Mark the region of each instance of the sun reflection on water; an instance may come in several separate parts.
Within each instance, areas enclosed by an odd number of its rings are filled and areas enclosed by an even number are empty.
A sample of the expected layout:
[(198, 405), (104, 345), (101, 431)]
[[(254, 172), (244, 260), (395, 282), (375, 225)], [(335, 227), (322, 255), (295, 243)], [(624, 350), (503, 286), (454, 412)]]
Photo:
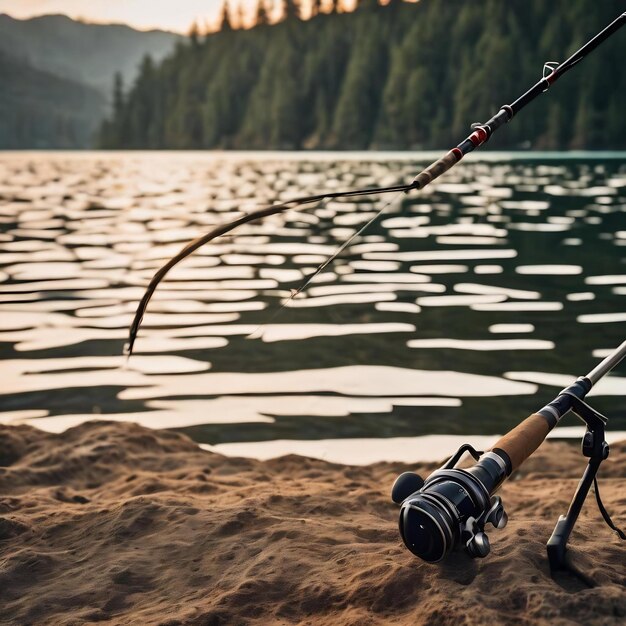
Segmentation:
[[(56, 432), (90, 418), (130, 419), (152, 427), (178, 427), (206, 443), (253, 446), (253, 442), (360, 440), (383, 441), (436, 433), (495, 435), (551, 399), (557, 386), (590, 369), (598, 358), (625, 338), (626, 167), (622, 155), (577, 157), (492, 155), (468, 160), (424, 191), (390, 206), (383, 215), (273, 321), (269, 321), (284, 301), (352, 232), (375, 215), (382, 198), (351, 202), (333, 201), (307, 212), (295, 211), (247, 226), (203, 249), (172, 271), (155, 294), (136, 344), (137, 355), (126, 366), (121, 353), (135, 307), (151, 275), (187, 241), (259, 204), (258, 193), (268, 200), (319, 192), (322, 188), (405, 182), (420, 168), (419, 155), (141, 154), (23, 154), (0, 155), (0, 421), (7, 423), (27, 422)], [(617, 427), (626, 427), (623, 368), (597, 390)]]

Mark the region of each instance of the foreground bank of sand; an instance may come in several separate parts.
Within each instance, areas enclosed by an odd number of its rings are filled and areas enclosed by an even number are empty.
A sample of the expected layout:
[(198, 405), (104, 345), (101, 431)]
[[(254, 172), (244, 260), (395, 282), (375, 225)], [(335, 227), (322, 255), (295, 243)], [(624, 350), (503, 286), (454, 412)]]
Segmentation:
[[(578, 557), (600, 584), (591, 590), (569, 580), (553, 581), (548, 574), (544, 545), (559, 513), (563, 512), (584, 465), (576, 449), (564, 444), (547, 443), (501, 491), (511, 519), (506, 530), (492, 532), (492, 554), (484, 561), (471, 561), (460, 554), (442, 566), (423, 565), (401, 546), (396, 528), (397, 510), (389, 502), (388, 490), (397, 473), (408, 468), (394, 463), (352, 468), (293, 456), (266, 462), (227, 458), (199, 450), (189, 439), (169, 431), (152, 431), (130, 424), (95, 422), (53, 436), (27, 427), (0, 427), (0, 517), (0, 624), (79, 624), (97, 622), (120, 624), (389, 624), (623, 624), (626, 619), (626, 548), (607, 528), (590, 500), (573, 541)], [(626, 445), (614, 444), (601, 481), (605, 503), (621, 524), (626, 524)]]

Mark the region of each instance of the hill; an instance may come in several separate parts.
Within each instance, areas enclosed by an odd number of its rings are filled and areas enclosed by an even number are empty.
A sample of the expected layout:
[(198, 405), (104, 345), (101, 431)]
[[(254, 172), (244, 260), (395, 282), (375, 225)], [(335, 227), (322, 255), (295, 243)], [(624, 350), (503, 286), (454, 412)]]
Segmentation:
[(46, 15), (24, 20), (15, 19), (5, 14), (0, 14), (0, 50), (37, 69), (74, 81), (84, 83), (109, 95), (115, 71), (120, 71), (128, 85), (135, 79), (140, 61), (147, 53), (157, 61), (170, 52), (176, 41), (185, 39), (181, 35), (162, 31), (139, 31), (125, 25), (112, 25), (89, 24), (73, 20), (63, 15)]
[[(189, 149), (216, 148), (268, 149), (327, 148), (353, 149), (376, 148), (422, 149), (448, 147), (467, 135), (470, 123), (490, 117), (500, 106), (515, 99), (541, 76), (543, 61), (564, 59), (625, 9), (621, 0), (508, 0), (422, 0), (416, 4), (394, 0), (382, 7), (374, 0), (361, 0), (353, 13), (320, 14), (304, 22), (293, 14), (277, 25), (260, 24), (249, 30), (224, 29), (203, 39), (196, 37), (177, 48), (159, 64), (145, 63), (135, 86), (125, 96), (119, 89), (114, 116), (102, 127), (101, 146), (112, 148), (166, 148)], [(626, 92), (626, 70), (623, 62), (626, 36), (622, 31), (555, 86), (549, 97), (541, 98), (490, 142), (490, 147), (550, 149), (587, 148), (626, 149), (626, 120), (623, 103)]]
[(76, 148), (92, 145), (94, 133), (106, 111), (106, 99), (101, 93), (92, 88), (33, 68), (23, 62), (0, 52), (0, 144), (0, 148), (10, 149), (25, 148), (41, 149), (54, 148)]

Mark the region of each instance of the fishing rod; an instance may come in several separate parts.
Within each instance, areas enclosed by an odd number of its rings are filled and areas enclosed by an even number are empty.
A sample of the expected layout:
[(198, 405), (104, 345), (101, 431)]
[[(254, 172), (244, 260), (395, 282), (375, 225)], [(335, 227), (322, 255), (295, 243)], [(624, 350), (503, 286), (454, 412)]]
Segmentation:
[[(556, 81), (626, 23), (626, 11), (561, 64), (550, 62), (545, 63), (542, 78), (510, 105), (503, 105), (496, 114), (486, 122), (472, 124), (472, 133), (460, 143), (416, 175), (410, 183), (400, 185), (331, 192), (315, 195), (299, 197), (253, 211), (234, 220), (217, 226), (207, 233), (191, 241), (176, 255), (155, 273), (139, 303), (136, 313), (130, 327), (126, 353), (129, 358), (132, 353), (139, 328), (151, 298), (158, 285), (172, 268), (185, 258), (204, 245), (242, 225), (301, 206), (316, 204), (324, 200), (343, 198), (356, 198), (364, 196), (391, 193), (407, 193), (413, 190), (420, 190), (457, 164), (466, 155), (486, 143), (496, 130), (513, 119), (515, 115), (536, 98), (551, 87)], [(360, 229), (311, 275), (301, 287), (293, 292), (289, 300), (293, 299), (309, 283), (315, 275), (329, 264), (357, 236), (383, 212), (391, 203), (387, 203), (365, 226)]]
[[(430, 475), (425, 481), (415, 473), (405, 472), (397, 478), (392, 488), (392, 500), (401, 506), (399, 521), (400, 534), (407, 548), (415, 555), (428, 562), (439, 562), (455, 548), (464, 548), (471, 557), (484, 557), (490, 552), (490, 544), (484, 526), (489, 523), (499, 529), (504, 527), (508, 519), (500, 497), (493, 495), (507, 478), (538, 448), (551, 431), (571, 409), (587, 426), (582, 445), (582, 454), (590, 459), (566, 516), (561, 516), (547, 545), (551, 571), (570, 570), (588, 583), (590, 578), (574, 566), (566, 551), (566, 544), (590, 487), (593, 482), (598, 506), (606, 523), (625, 541), (626, 535), (614, 525), (600, 498), (596, 475), (600, 465), (609, 455), (609, 446), (605, 439), (606, 418), (583, 401), (585, 397), (596, 383), (621, 362), (626, 356), (625, 341), (592, 370), (561, 391), (554, 400), (527, 418), (497, 441), (491, 450), (485, 453), (478, 452), (468, 444), (464, 444), (441, 468)], [(455, 466), (467, 451), (478, 462), (467, 470)]]
[[(583, 401), (585, 397), (596, 383), (626, 357), (626, 340), (596, 367), (559, 393), (554, 400), (527, 418), (503, 437), (486, 453), (478, 452), (466, 443), (438, 470), (424, 480), (415, 473), (407, 472), (397, 478), (392, 488), (392, 500), (400, 505), (399, 530), (404, 543), (411, 552), (427, 562), (441, 562), (454, 548), (464, 548), (471, 557), (486, 557), (491, 547), (484, 526), (489, 523), (499, 529), (505, 526), (508, 519), (500, 497), (493, 495), (507, 478), (537, 449), (564, 415), (571, 410), (587, 425), (582, 444), (582, 454), (590, 459), (566, 515), (560, 517), (547, 545), (550, 571), (568, 570), (593, 587), (593, 582), (586, 573), (577, 568), (569, 557), (566, 546), (590, 487), (594, 485), (597, 504), (605, 523), (625, 541), (626, 534), (614, 525), (601, 500), (596, 475), (600, 465), (609, 455), (609, 446), (605, 439), (606, 418)], [(485, 142), (497, 128), (511, 120), (515, 115), (626, 23), (626, 11), (562, 63), (546, 62), (542, 78), (511, 105), (504, 105), (486, 124), (473, 124), (474, 133), (418, 177), (422, 186), (451, 167), (465, 155)], [(467, 451), (478, 462), (467, 470), (458, 468), (457, 464)]]

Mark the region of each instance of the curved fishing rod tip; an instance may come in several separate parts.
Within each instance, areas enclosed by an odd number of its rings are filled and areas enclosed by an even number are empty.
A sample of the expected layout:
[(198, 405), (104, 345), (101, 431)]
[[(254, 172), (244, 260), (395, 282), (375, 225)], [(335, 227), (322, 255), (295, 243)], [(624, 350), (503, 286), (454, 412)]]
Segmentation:
[(119, 366), (119, 369), (123, 371), (128, 371), (131, 369), (129, 361), (130, 357), (130, 355), (126, 353), (123, 353), (123, 358), (122, 362)]
[(131, 356), (132, 354), (132, 348), (129, 341), (128, 343), (125, 343), (123, 348), (122, 355), (125, 356), (124, 365), (124, 367), (127, 367)]

